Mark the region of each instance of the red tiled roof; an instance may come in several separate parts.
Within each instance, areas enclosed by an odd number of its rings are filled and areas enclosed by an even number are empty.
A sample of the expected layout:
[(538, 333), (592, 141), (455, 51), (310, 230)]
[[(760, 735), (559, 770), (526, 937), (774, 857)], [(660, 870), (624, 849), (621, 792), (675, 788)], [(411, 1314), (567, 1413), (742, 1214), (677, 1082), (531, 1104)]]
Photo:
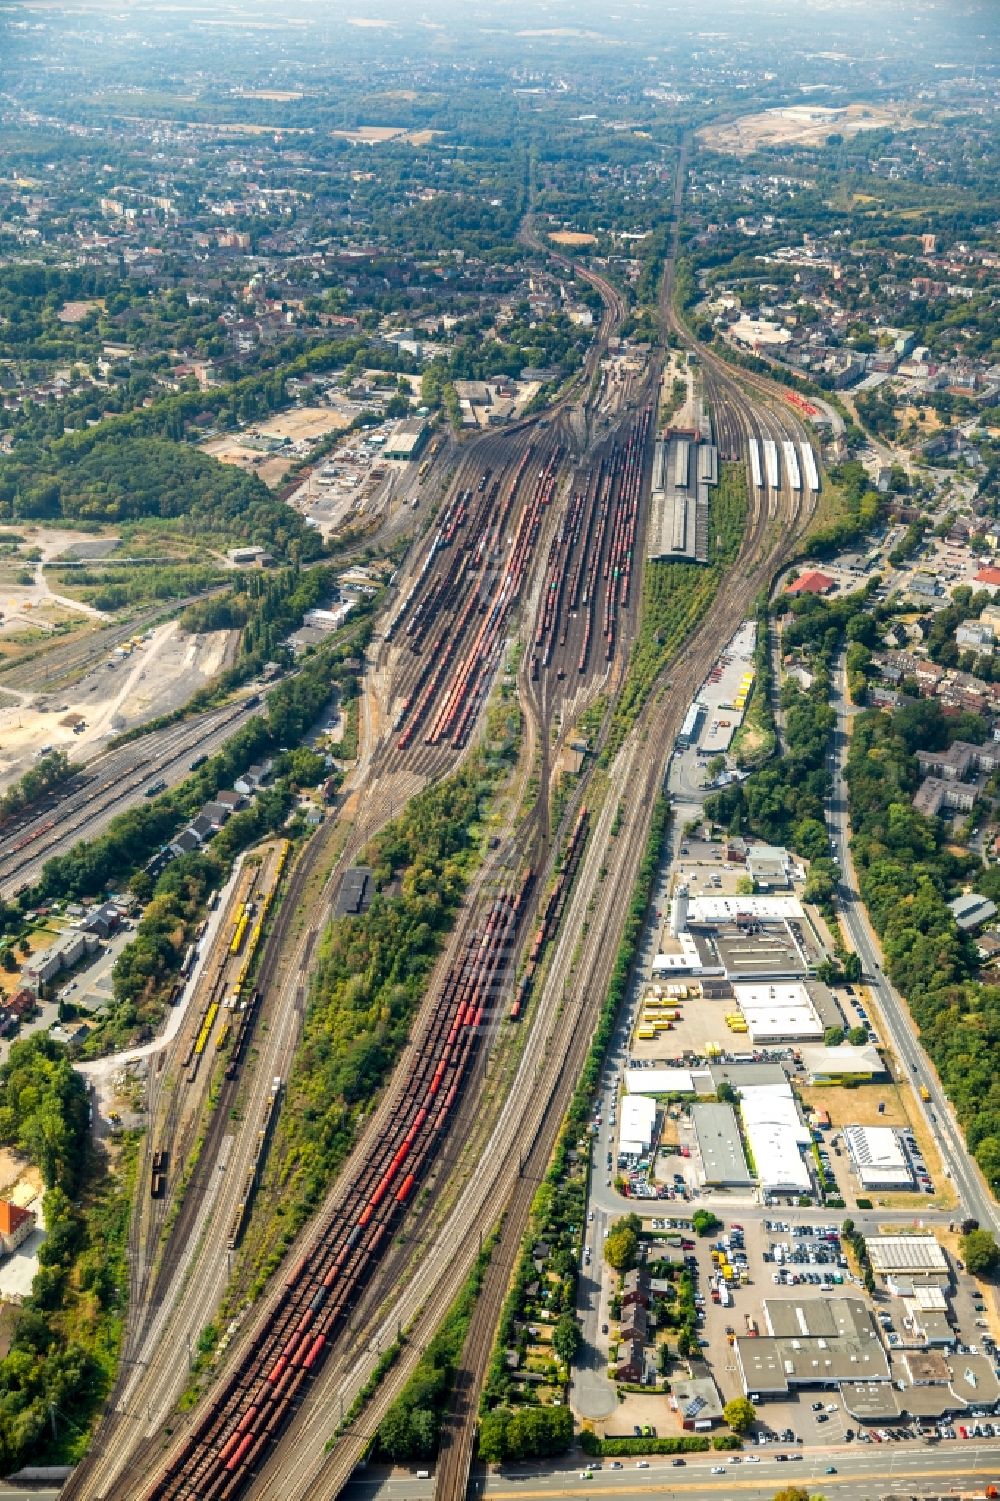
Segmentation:
[(1000, 569), (990, 566), (985, 566), (975, 574), (974, 581), (1000, 587)]
[(790, 594), (810, 593), (815, 594), (824, 593), (833, 587), (835, 583), (834, 579), (818, 571), (811, 571), (804, 574), (793, 584), (788, 587), (786, 592)]
[(0, 1199), (0, 1233), (6, 1236), (14, 1234), (21, 1225), (31, 1217), (28, 1211), (8, 1201)]

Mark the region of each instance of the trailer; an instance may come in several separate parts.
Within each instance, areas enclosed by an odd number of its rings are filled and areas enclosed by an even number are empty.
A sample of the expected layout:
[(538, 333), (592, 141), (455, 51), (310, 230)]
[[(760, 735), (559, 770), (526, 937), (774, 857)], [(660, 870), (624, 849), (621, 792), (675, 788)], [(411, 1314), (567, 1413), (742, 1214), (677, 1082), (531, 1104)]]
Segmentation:
[(801, 480), (798, 459), (794, 443), (786, 440), (782, 445), (787, 477), (791, 489), (798, 492), (801, 488)]
[(752, 479), (754, 487), (758, 490), (763, 489), (763, 480), (759, 440), (752, 437), (749, 441), (749, 449)]
[(814, 452), (811, 445), (806, 442), (801, 442), (800, 446), (804, 476), (809, 490), (814, 493), (818, 493), (820, 486), (819, 475)]
[(768, 486), (776, 490), (779, 486), (778, 450), (774, 440), (768, 439), (764, 441), (764, 454)]

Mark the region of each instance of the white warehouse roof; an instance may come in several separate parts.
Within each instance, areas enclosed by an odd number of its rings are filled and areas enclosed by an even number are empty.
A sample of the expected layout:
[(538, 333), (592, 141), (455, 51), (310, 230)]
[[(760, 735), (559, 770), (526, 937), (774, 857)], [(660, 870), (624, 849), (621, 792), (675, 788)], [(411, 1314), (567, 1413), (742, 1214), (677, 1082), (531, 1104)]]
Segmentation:
[(627, 1152), (646, 1152), (651, 1145), (656, 1111), (655, 1101), (646, 1095), (628, 1095), (621, 1101), (620, 1150)]
[(733, 990), (738, 1006), (748, 1024), (753, 1045), (792, 1040), (822, 1039), (825, 1028), (802, 981), (735, 984)]
[(902, 1148), (897, 1131), (890, 1127), (848, 1126), (843, 1129), (844, 1139), (862, 1185), (866, 1187), (891, 1187), (910, 1188), (913, 1183), (913, 1170)]
[(865, 1238), (873, 1271), (884, 1273), (901, 1272), (945, 1272), (949, 1269), (944, 1251), (932, 1235), (903, 1235)]
[(625, 1083), (628, 1094), (650, 1095), (676, 1093), (695, 1093), (695, 1084), (691, 1071), (679, 1069), (661, 1068), (627, 1069), (625, 1076)]
[(811, 1190), (811, 1178), (801, 1150), (812, 1142), (811, 1132), (800, 1120), (790, 1085), (786, 1083), (771, 1085), (741, 1085), (740, 1108), (746, 1133), (760, 1185), (765, 1192), (805, 1193)]
[(804, 914), (798, 898), (786, 895), (717, 896), (699, 896), (690, 898), (688, 914), (689, 921), (718, 924), (735, 922), (739, 916), (749, 916), (759, 921), (789, 921), (802, 919)]

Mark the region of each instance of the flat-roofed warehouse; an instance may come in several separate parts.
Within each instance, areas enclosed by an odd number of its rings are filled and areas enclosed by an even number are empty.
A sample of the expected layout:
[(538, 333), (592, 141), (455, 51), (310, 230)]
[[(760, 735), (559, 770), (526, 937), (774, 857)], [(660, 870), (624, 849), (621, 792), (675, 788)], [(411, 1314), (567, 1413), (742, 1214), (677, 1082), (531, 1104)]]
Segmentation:
[(905, 1190), (914, 1187), (914, 1171), (909, 1158), (904, 1150), (897, 1131), (893, 1127), (847, 1126), (842, 1132), (856, 1175), (865, 1189), (894, 1189)]
[(948, 1261), (944, 1251), (932, 1235), (903, 1235), (865, 1238), (872, 1269), (876, 1274), (891, 1275), (896, 1272), (907, 1273), (949, 1273)]
[(804, 983), (796, 981), (753, 984), (734, 984), (733, 991), (739, 1008), (748, 1025), (751, 1039), (755, 1046), (779, 1043), (821, 1039), (824, 1034), (824, 1025)]
[(735, 1111), (731, 1105), (726, 1103), (693, 1104), (691, 1112), (697, 1143), (704, 1169), (706, 1184), (719, 1187), (748, 1187), (753, 1181), (747, 1166)]
[(400, 420), (386, 443), (383, 451), (386, 458), (407, 461), (417, 458), (426, 444), (429, 434), (427, 424), (420, 418)]
[(782, 1396), (800, 1387), (825, 1387), (858, 1382), (884, 1383), (890, 1380), (889, 1362), (865, 1303), (856, 1298), (825, 1297), (808, 1299), (764, 1300), (763, 1310), (768, 1336), (737, 1339), (734, 1346), (744, 1389), (748, 1394)]
[(741, 1086), (740, 1107), (744, 1128), (762, 1191), (766, 1194), (792, 1193), (799, 1194), (811, 1192), (812, 1186), (809, 1170), (802, 1153), (812, 1142), (812, 1132), (802, 1123), (790, 1085), (786, 1080), (781, 1084), (749, 1084)]

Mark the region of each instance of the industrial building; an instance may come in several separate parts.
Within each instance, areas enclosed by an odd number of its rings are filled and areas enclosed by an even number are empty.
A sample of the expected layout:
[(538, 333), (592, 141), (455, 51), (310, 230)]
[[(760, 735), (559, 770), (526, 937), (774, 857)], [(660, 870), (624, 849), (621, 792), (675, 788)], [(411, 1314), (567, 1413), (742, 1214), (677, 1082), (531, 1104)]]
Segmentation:
[(744, 1391), (754, 1400), (766, 1397), (783, 1398), (799, 1388), (836, 1388), (845, 1383), (890, 1383), (889, 1361), (864, 1301), (853, 1297), (763, 1301), (766, 1336), (736, 1339), (734, 1349)]
[(334, 916), (361, 915), (369, 909), (374, 892), (371, 868), (364, 866), (354, 866), (346, 871), (340, 885), (334, 909)]
[(732, 1105), (725, 1103), (694, 1104), (691, 1114), (697, 1144), (701, 1157), (706, 1184), (713, 1187), (747, 1188), (754, 1182), (747, 1166), (735, 1111)]
[(718, 451), (713, 444), (699, 442), (699, 435), (693, 431), (689, 433), (668, 433), (655, 442), (653, 463), (648, 555), (653, 560), (669, 559), (708, 562), (709, 487), (718, 483)]
[(653, 1140), (656, 1112), (655, 1101), (647, 1095), (627, 1095), (621, 1102), (621, 1116), (619, 1140), (619, 1152), (640, 1157), (649, 1151)]
[(861, 1082), (869, 1082), (887, 1077), (886, 1065), (875, 1046), (856, 1046), (845, 1044), (836, 1047), (813, 1046), (802, 1047), (800, 1051), (801, 1061), (813, 1085), (841, 1084), (849, 1079)]
[(740, 1109), (744, 1130), (762, 1193), (766, 1196), (809, 1194), (812, 1190), (812, 1183), (804, 1152), (812, 1143), (811, 1131), (802, 1121), (790, 1086), (786, 1080), (779, 1084), (741, 1084), (740, 1089)]
[(944, 1277), (950, 1282), (950, 1271), (945, 1253), (934, 1237), (929, 1234), (876, 1237), (865, 1238), (872, 1269), (876, 1274), (891, 1278), (900, 1274), (905, 1276), (931, 1274)]
[(866, 1189), (907, 1190), (914, 1188), (914, 1174), (912, 1165), (896, 1130), (889, 1127), (849, 1126), (844, 1128), (843, 1135), (854, 1170), (862, 1186)]
[(823, 1037), (825, 1028), (805, 984), (800, 980), (759, 984), (734, 984), (733, 989), (737, 1004), (747, 1024), (751, 1041), (757, 1047), (808, 1040), (817, 1040)]
[[(691, 1071), (671, 1068), (630, 1068), (625, 1072), (625, 1086), (628, 1094), (662, 1095), (696, 1093), (701, 1092)], [(711, 1088), (710, 1077), (706, 1069), (701, 1075), (705, 1082), (704, 1092), (709, 1092)]]
[(745, 862), (747, 871), (753, 881), (756, 890), (768, 891), (778, 889), (788, 889), (791, 885), (792, 862), (787, 850), (782, 847), (760, 844), (748, 848)]
[(419, 418), (400, 420), (385, 444), (383, 452), (387, 459), (406, 461), (415, 460), (423, 450), (428, 440), (429, 432), (426, 422)]

